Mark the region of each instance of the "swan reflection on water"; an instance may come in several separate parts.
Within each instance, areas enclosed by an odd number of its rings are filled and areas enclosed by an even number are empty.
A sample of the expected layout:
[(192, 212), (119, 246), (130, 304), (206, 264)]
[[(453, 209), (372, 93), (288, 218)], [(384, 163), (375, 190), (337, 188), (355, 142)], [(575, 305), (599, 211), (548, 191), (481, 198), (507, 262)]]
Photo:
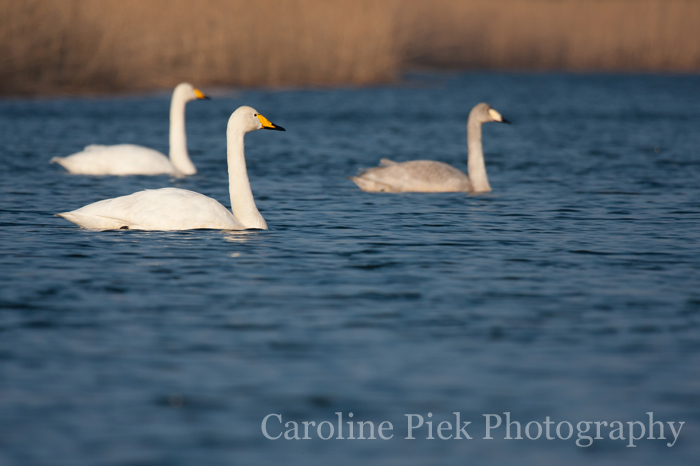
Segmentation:
[(235, 230), (227, 230), (223, 232), (223, 239), (228, 242), (237, 243), (244, 243), (248, 241), (252, 236), (257, 236), (257, 232), (253, 231)]

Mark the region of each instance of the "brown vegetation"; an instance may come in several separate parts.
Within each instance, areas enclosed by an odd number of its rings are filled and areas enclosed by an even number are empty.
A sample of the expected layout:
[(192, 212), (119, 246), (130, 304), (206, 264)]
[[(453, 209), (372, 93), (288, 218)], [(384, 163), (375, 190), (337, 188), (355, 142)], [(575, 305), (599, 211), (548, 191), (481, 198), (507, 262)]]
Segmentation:
[(403, 60), (437, 66), (518, 69), (600, 70), (700, 71), (700, 1), (692, 0), (497, 0), (434, 0), (429, 2), (414, 1), (415, 14), (432, 20), (414, 24), (417, 40), (403, 43)]
[(700, 0), (279, 0), (275, 2), (235, 0), (0, 0), (0, 92), (5, 94), (104, 91), (169, 87), (185, 79), (201, 85), (263, 86), (268, 85), (361, 84), (391, 81), (405, 68), (430, 67), (518, 69), (700, 71)]

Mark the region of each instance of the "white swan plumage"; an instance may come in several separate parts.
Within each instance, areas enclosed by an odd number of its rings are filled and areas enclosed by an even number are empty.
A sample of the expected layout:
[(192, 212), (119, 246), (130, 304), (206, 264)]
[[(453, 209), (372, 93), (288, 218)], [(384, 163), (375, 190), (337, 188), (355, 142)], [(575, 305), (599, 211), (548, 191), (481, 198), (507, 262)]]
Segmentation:
[(470, 192), (479, 193), (491, 191), (485, 168), (481, 138), (481, 124), (489, 122), (511, 123), (498, 112), (485, 103), (480, 103), (473, 107), (470, 113), (467, 125), (468, 143), (468, 176), (453, 166), (442, 162), (426, 160), (418, 160), (399, 163), (386, 159), (382, 159), (379, 166), (365, 171), (350, 179), (358, 185), (363, 191), (374, 192)]
[(283, 128), (272, 123), (251, 107), (244, 106), (237, 109), (230, 117), (227, 129), (227, 154), (229, 177), (229, 188), (232, 211), (228, 210), (216, 200), (192, 191), (175, 188), (168, 188), (141, 191), (130, 195), (96, 202), (74, 211), (56, 214), (86, 229), (109, 230), (116, 229), (157, 230), (165, 231), (199, 229), (241, 230), (248, 229), (267, 229), (267, 224), (256, 207), (247, 173), (244, 151), (244, 137), (247, 132), (261, 129), (285, 131)]
[(188, 154), (185, 127), (185, 105), (191, 100), (210, 99), (200, 91), (187, 83), (181, 83), (174, 89), (171, 101), (170, 116), (170, 142), (169, 157), (156, 150), (134, 144), (104, 145), (87, 145), (83, 151), (64, 157), (55, 157), (51, 159), (51, 163), (58, 163), (72, 174), (91, 175), (158, 175), (167, 174), (175, 176), (194, 175), (197, 171)]

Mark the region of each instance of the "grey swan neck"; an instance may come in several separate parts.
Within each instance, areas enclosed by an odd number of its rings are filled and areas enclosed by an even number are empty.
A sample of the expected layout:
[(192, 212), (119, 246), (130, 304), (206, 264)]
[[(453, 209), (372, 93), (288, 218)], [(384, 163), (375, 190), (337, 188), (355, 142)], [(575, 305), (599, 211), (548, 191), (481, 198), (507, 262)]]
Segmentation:
[(229, 178), (229, 186), (231, 206), (232, 212), (235, 218), (246, 228), (267, 229), (267, 225), (264, 219), (257, 209), (249, 181), (244, 153), (244, 139), (245, 133), (239, 130), (233, 128), (227, 130), (227, 154)]
[(185, 175), (192, 175), (197, 173), (195, 166), (191, 161), (188, 153), (185, 126), (185, 111), (186, 101), (179, 92), (175, 91), (172, 96), (170, 112), (169, 153), (169, 157), (172, 164), (179, 173)]
[(490, 192), (491, 190), (486, 171), (485, 166), (482, 143), (482, 123), (473, 116), (471, 114), (467, 124), (468, 158), (468, 174), (472, 192)]

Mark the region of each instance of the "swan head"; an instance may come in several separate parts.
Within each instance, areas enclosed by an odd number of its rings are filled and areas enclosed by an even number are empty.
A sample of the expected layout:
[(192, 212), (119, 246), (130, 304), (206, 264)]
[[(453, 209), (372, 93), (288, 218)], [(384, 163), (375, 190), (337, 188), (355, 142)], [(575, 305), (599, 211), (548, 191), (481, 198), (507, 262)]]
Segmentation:
[(195, 100), (210, 100), (210, 98), (192, 85), (188, 83), (182, 83), (175, 87), (174, 96), (177, 96), (184, 101), (187, 102)]
[(229, 131), (235, 128), (245, 133), (261, 129), (282, 131), (286, 131), (283, 127), (276, 125), (271, 122), (256, 110), (248, 106), (243, 106), (235, 110), (229, 120), (228, 127)]
[(504, 118), (499, 112), (494, 109), (489, 105), (485, 103), (479, 103), (471, 110), (469, 118), (470, 121), (475, 121), (479, 123), (496, 122), (510, 124), (511, 122)]

